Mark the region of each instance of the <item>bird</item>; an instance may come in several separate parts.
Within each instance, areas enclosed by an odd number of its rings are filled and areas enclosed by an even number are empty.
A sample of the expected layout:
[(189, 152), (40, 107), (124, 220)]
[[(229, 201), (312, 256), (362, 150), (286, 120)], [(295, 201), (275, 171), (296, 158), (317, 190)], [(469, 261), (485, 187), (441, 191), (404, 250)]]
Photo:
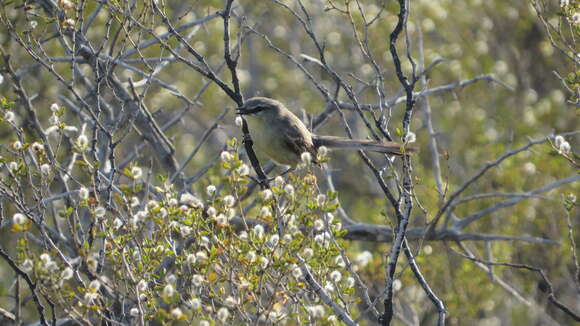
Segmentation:
[(303, 153), (309, 153), (313, 163), (317, 163), (317, 155), (319, 147), (365, 150), (400, 156), (413, 152), (415, 148), (407, 147), (400, 143), (390, 141), (378, 142), (367, 140), (353, 139), (341, 137), (316, 135), (309, 131), (302, 121), (281, 102), (267, 97), (252, 97), (236, 109), (238, 115), (243, 116), (247, 122), (253, 142), (259, 152), (265, 154), (276, 163), (294, 168), (303, 161)]

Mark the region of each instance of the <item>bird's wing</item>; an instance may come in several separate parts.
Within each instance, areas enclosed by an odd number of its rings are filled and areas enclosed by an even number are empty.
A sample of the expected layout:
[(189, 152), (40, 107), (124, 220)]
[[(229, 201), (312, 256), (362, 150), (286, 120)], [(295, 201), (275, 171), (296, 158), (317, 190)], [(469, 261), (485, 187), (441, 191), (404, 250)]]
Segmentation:
[(308, 130), (304, 127), (300, 121), (297, 122), (290, 118), (289, 125), (293, 126), (287, 129), (286, 137), (284, 139), (284, 143), (288, 149), (296, 154), (300, 158), (303, 152), (307, 152), (311, 154), (313, 163), (316, 163), (317, 152), (316, 148), (312, 142), (311, 136)]

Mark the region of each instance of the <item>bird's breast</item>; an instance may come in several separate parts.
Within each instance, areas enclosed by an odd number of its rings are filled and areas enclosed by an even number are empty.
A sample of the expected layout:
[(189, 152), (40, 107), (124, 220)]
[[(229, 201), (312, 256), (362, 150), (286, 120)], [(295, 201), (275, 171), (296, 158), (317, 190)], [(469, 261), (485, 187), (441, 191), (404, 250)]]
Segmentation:
[(279, 164), (293, 166), (297, 165), (300, 161), (300, 157), (293, 152), (289, 150), (285, 140), (286, 135), (284, 133), (283, 128), (274, 123), (267, 123), (259, 117), (252, 117), (247, 120), (249, 129), (257, 154), (264, 154)]

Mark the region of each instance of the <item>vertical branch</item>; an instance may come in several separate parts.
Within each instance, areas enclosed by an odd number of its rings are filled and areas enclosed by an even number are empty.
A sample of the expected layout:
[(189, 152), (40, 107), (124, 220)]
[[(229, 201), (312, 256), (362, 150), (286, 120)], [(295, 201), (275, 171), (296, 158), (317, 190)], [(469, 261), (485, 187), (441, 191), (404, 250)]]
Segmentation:
[(255, 171), (258, 176), (258, 182), (262, 188), (268, 188), (268, 179), (263, 170), (255, 153), (253, 149), (253, 141), (250, 135), (247, 122), (243, 117), (242, 120), (242, 131), (244, 136), (243, 141), (245, 148), (251, 163)]
[(225, 61), (231, 73), (232, 83), (234, 87), (235, 97), (233, 99), (240, 107), (243, 103), (243, 99), (241, 95), (239, 84), (239, 80), (236, 72), (236, 68), (239, 56), (234, 59), (232, 58), (230, 46), (230, 22), (232, 6), (234, 0), (228, 0), (226, 7), (223, 11), (222, 15), (224, 22), (224, 55)]
[(403, 128), (406, 135), (409, 130), (415, 100), (413, 96), (413, 92), (415, 81), (414, 75), (410, 83), (409, 80), (403, 73), (400, 59), (397, 52), (396, 46), (397, 40), (401, 32), (406, 28), (408, 12), (407, 4), (406, 0), (399, 0), (400, 9), (398, 16), (399, 20), (395, 28), (390, 35), (390, 50), (394, 63), (397, 77), (404, 88), (406, 95), (406, 108), (403, 120)]
[[(386, 286), (384, 302), (384, 314), (379, 321), (382, 325), (386, 326), (390, 324), (394, 315), (393, 306), (393, 287), (394, 275), (396, 268), (402, 245), (405, 240), (405, 235), (413, 205), (412, 200), (412, 195), (411, 164), (410, 157), (407, 155), (403, 157), (403, 189), (402, 193), (405, 210), (403, 214), (398, 214), (398, 224), (396, 228), (396, 236), (388, 258), (386, 277)], [(411, 119), (415, 102), (413, 95), (413, 90), (415, 82), (414, 75), (411, 82), (403, 73), (400, 59), (397, 52), (396, 45), (398, 37), (406, 26), (408, 14), (408, 9), (406, 0), (399, 0), (399, 7), (398, 22), (395, 28), (390, 35), (390, 51), (393, 58), (397, 76), (405, 91), (406, 95), (406, 108), (403, 123), (404, 136), (409, 133)]]

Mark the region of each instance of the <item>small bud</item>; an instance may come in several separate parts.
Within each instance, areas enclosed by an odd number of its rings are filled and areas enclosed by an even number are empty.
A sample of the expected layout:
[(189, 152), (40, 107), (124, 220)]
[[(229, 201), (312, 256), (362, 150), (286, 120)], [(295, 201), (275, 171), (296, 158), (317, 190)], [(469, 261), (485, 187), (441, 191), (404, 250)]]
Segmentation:
[(314, 241), (319, 245), (324, 246), (325, 244), (325, 240), (323, 234), (317, 234), (316, 236), (315, 234)]
[(78, 147), (85, 150), (88, 145), (89, 140), (85, 134), (81, 134), (77, 139), (77, 143)]
[(65, 126), (63, 130), (66, 136), (71, 137), (78, 133), (78, 128), (74, 126)]
[(89, 270), (94, 273), (96, 270), (98, 266), (98, 264), (97, 257), (94, 255), (90, 255), (87, 259), (86, 263)]
[(40, 166), (40, 170), (43, 175), (48, 175), (50, 173), (51, 169), (50, 165), (48, 164), (43, 164)]
[(294, 194), (294, 188), (291, 184), (287, 184), (284, 188), (285, 193), (289, 195), (289, 196), (293, 196)]
[(248, 241), (248, 233), (245, 231), (241, 231), (243, 232), (240, 232), (239, 236), (240, 240), (246, 241), (247, 239)]
[(227, 225), (228, 223), (228, 219), (224, 214), (220, 214), (215, 217), (215, 219), (217, 224), (220, 225)]
[(66, 11), (74, 8), (74, 4), (69, 0), (60, 0), (59, 3), (62, 8)]
[(21, 142), (20, 141), (16, 141), (12, 143), (12, 147), (13, 149), (18, 151), (22, 149), (23, 146)]
[(116, 218), (113, 222), (113, 225), (114, 229), (118, 230), (119, 229), (123, 226), (123, 222), (120, 218)]
[(271, 190), (269, 189), (265, 189), (265, 190), (261, 192), (261, 196), (264, 201), (269, 201), (272, 197), (273, 194)]
[(84, 302), (89, 305), (94, 304), (94, 302), (98, 299), (98, 295), (97, 293), (87, 292), (84, 296)]
[(231, 161), (233, 157), (229, 152), (225, 151), (223, 151), (220, 155), (221, 160), (225, 162), (227, 162)]
[(328, 148), (325, 146), (320, 146), (318, 149), (318, 153), (321, 157), (325, 157), (328, 153)]
[(15, 115), (14, 112), (10, 111), (6, 111), (4, 114), (4, 119), (9, 122), (12, 123), (14, 123), (15, 119)]
[(242, 117), (238, 116), (236, 116), (235, 121), (235, 125), (239, 127), (240, 128), (242, 128), (243, 124), (243, 122)]
[(41, 254), (39, 258), (40, 258), (41, 262), (46, 265), (47, 264), (52, 261), (52, 260), (49, 254), (48, 253), (44, 253), (42, 254)]
[(155, 209), (159, 208), (159, 203), (155, 200), (150, 200), (147, 204), (147, 208), (150, 209)]
[(74, 27), (76, 23), (74, 19), (70, 18), (68, 19), (67, 19), (63, 22), (63, 26), (66, 27), (72, 28)]
[(304, 259), (308, 259), (312, 258), (314, 253), (313, 250), (314, 249), (309, 248), (305, 248), (303, 253), (303, 257)]
[(235, 308), (239, 303), (238, 299), (237, 301), (233, 296), (229, 296), (224, 300), (224, 304), (228, 307), (231, 308)]
[(49, 135), (53, 134), (59, 130), (59, 127), (54, 125), (52, 126), (51, 126), (45, 130), (45, 132), (48, 136)]
[(245, 164), (243, 164), (235, 170), (241, 176), (245, 176), (249, 175), (250, 171), (249, 167)]
[(193, 195), (189, 193), (183, 193), (180, 198), (180, 202), (181, 204), (190, 206), (195, 208), (202, 207), (203, 207), (203, 205), (202, 201)]
[(137, 166), (133, 166), (135, 167), (132, 167), (130, 171), (131, 171), (131, 175), (133, 179), (138, 179), (142, 177), (143, 172), (141, 168)]
[(226, 207), (230, 207), (234, 206), (235, 202), (235, 198), (233, 196), (229, 195), (228, 195), (224, 197), (224, 204)]
[(86, 187), (82, 187), (78, 190), (79, 196), (79, 197), (81, 200), (85, 200), (88, 199), (89, 195), (89, 191)]
[(330, 279), (334, 282), (339, 282), (341, 279), (342, 275), (338, 270), (334, 270), (330, 275)]
[(334, 219), (334, 215), (331, 213), (328, 213), (324, 214), (324, 219), (327, 223), (331, 223)]
[[(189, 300), (189, 303), (192, 309), (197, 311), (197, 310), (201, 309), (201, 300), (198, 298), (193, 298)], [(201, 326), (201, 323), (200, 324)]]
[(89, 285), (89, 288), (95, 291), (98, 291), (100, 288), (101, 284), (99, 280), (95, 279), (96, 280), (91, 281)]
[(402, 287), (402, 282), (398, 279), (396, 280), (394, 280), (393, 285), (393, 290), (395, 291), (399, 291)]
[(284, 177), (278, 176), (274, 179), (274, 185), (279, 188), (282, 188), (284, 186), (285, 182), (283, 178)]
[(130, 205), (131, 207), (135, 207), (139, 206), (140, 203), (139, 198), (136, 197), (132, 197), (130, 200)]
[(167, 284), (163, 289), (163, 295), (166, 297), (173, 297), (174, 293), (175, 295), (175, 290), (172, 284)]
[(264, 233), (264, 228), (261, 224), (257, 224), (253, 229), (252, 232), (255, 237), (259, 239), (260, 239), (263, 237)]
[(254, 262), (256, 258), (256, 254), (255, 251), (249, 251), (246, 256), (246, 259), (251, 262)]
[(100, 218), (105, 216), (106, 212), (106, 209), (104, 207), (98, 206), (100, 207), (95, 208), (94, 215), (95, 213), (95, 216)]
[(188, 254), (186, 258), (186, 262), (190, 265), (194, 265), (197, 261), (196, 255), (195, 255), (191, 253), (189, 254)]
[(536, 172), (536, 167), (534, 163), (530, 162), (526, 162), (523, 166), (523, 170), (525, 174), (530, 175), (534, 175)]
[(223, 307), (218, 310), (217, 315), (218, 319), (223, 323), (225, 323), (229, 317), (229, 310), (225, 307)]
[(17, 213), (13, 215), (13, 223), (17, 225), (22, 225), (27, 222), (27, 217), (24, 215), (20, 213)]
[(198, 251), (196, 254), (196, 259), (201, 262), (205, 262), (208, 258), (206, 253), (202, 251)]
[(322, 231), (324, 228), (324, 222), (320, 219), (316, 219), (318, 220), (315, 220), (313, 225), (315, 230), (318, 231)]
[(210, 247), (210, 241), (208, 237), (206, 236), (201, 236), (199, 242), (201, 246), (208, 248)]
[(207, 213), (209, 217), (216, 217), (217, 215), (217, 211), (215, 207), (211, 206), (207, 209)]
[(269, 262), (269, 260), (265, 257), (261, 256), (263, 257), (260, 257), (260, 265), (262, 269), (264, 269), (268, 266)]
[(130, 316), (134, 317), (138, 317), (139, 315), (139, 309), (135, 307), (134, 307), (130, 309)]
[(414, 143), (416, 140), (416, 134), (412, 132), (409, 131), (405, 136), (404, 138), (404, 142), (407, 143)]
[(38, 153), (42, 153), (44, 150), (44, 145), (41, 144), (37, 142), (35, 142), (31, 145), (31, 149), (35, 152)]
[(206, 189), (206, 194), (207, 192), (208, 196), (213, 196), (215, 194), (216, 190), (216, 186), (212, 185), (208, 185)]
[(49, 119), (49, 123), (52, 125), (57, 125), (60, 121), (59, 117), (55, 114), (53, 114)]
[(292, 275), (297, 279), (301, 278), (303, 274), (301, 268), (295, 264), (294, 263), (291, 267)]
[(352, 277), (348, 277), (346, 281), (347, 287), (351, 288), (354, 287), (355, 283), (355, 279)]
[(174, 274), (170, 274), (166, 276), (165, 279), (167, 283), (174, 284), (177, 282), (177, 278)]
[(560, 153), (566, 154), (570, 153), (571, 149), (571, 148), (570, 144), (566, 141), (565, 141), (560, 144), (559, 148), (558, 148)]
[(197, 287), (199, 287), (203, 284), (204, 280), (203, 276), (198, 274), (196, 274), (192, 276), (192, 284)]
[(72, 278), (73, 276), (74, 271), (69, 267), (67, 267), (62, 271), (61, 276), (61, 280), (68, 280)]
[(356, 256), (355, 261), (355, 262), (358, 266), (363, 267), (367, 266), (372, 260), (372, 255), (370, 251), (366, 251), (366, 250)]
[(173, 319), (177, 319), (181, 318), (183, 314), (180, 308), (177, 307), (171, 310), (171, 316)]
[(270, 208), (266, 207), (262, 207), (260, 211), (260, 217), (265, 218), (271, 217), (272, 216), (272, 212), (271, 212)]
[(276, 246), (276, 245), (279, 241), (279, 236), (278, 234), (274, 234), (269, 238), (268, 243), (272, 246)]
[(9, 163), (8, 162), (8, 166), (9, 170), (14, 171), (16, 171), (18, 168), (18, 163), (13, 161)]
[(34, 264), (33, 264), (32, 260), (28, 259), (25, 259), (21, 266), (20, 265), (21, 270), (27, 273), (31, 272), (33, 269)]
[(308, 165), (312, 163), (312, 155), (308, 152), (303, 152), (301, 155), (301, 160), (304, 164)]
[(334, 292), (335, 288), (333, 284), (330, 282), (328, 281), (326, 282), (324, 287), (325, 291), (329, 293)]
[(52, 105), (51, 103), (50, 110), (54, 113), (55, 113), (59, 111), (59, 105), (57, 103), (53, 103)]

